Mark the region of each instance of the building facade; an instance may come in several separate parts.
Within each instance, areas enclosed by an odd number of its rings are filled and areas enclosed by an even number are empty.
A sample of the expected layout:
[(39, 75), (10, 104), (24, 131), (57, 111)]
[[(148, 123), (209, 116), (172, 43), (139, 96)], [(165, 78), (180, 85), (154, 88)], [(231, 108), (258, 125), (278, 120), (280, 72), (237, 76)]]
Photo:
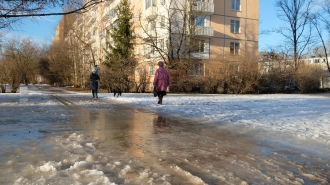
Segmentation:
[[(134, 54), (138, 61), (135, 77), (138, 81), (142, 74), (148, 75), (149, 82), (152, 82), (154, 73), (157, 68), (157, 62), (162, 59), (167, 65), (179, 61), (195, 61), (186, 63), (191, 69), (187, 74), (191, 76), (204, 76), (209, 63), (225, 61), (234, 56), (245, 55), (257, 55), (258, 49), (259, 0), (130, 0), (133, 15), (132, 20), (134, 29), (135, 43)], [(100, 66), (103, 62), (107, 43), (113, 43), (109, 35), (116, 19), (116, 7), (120, 2), (120, 0), (108, 0), (93, 7), (88, 11), (77, 18), (73, 25), (74, 29), (65, 37), (67, 41), (74, 39), (83, 40), (84, 55), (83, 60), (88, 69), (96, 65)]]

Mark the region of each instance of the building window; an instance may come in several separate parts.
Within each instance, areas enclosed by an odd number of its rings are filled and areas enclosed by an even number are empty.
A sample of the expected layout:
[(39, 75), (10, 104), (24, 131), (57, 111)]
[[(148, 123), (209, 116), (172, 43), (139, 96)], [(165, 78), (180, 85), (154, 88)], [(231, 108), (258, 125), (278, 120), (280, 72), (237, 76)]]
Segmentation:
[(136, 76), (140, 76), (140, 70), (142, 70), (138, 67), (137, 69), (136, 67)]
[(231, 21), (231, 33), (240, 33), (240, 21), (232, 20)]
[(205, 50), (205, 40), (200, 40), (199, 39), (195, 40), (195, 41), (193, 49), (194, 52), (204, 52)]
[(205, 23), (205, 17), (201, 16), (195, 16), (197, 17), (192, 17), (192, 19), (191, 20), (193, 25), (204, 27)]
[(152, 0), (147, 0), (145, 1), (146, 5), (145, 3), (145, 9), (147, 9), (152, 6)]
[(239, 55), (240, 45), (240, 43), (236, 43), (232, 42), (230, 44), (230, 51), (231, 55)]
[(240, 10), (241, 3), (240, 5), (240, 0), (231, 0), (231, 9), (234, 10), (240, 11), (241, 9)]
[(190, 74), (192, 76), (200, 76), (202, 73), (202, 66), (204, 66), (200, 63), (196, 63), (192, 65), (191, 64), (191, 68), (190, 71), (191, 69)]
[(115, 17), (115, 9), (111, 9), (110, 12), (110, 17), (111, 19)]
[(155, 72), (155, 68), (154, 65), (149, 65), (149, 75), (152, 76), (153, 76)]
[(101, 37), (101, 38), (105, 38), (106, 36), (107, 30), (105, 28), (102, 30)]
[(162, 51), (164, 50), (164, 39), (160, 39), (159, 42), (159, 46)]
[(137, 56), (140, 56), (140, 48), (138, 46), (136, 53), (137, 51)]
[(150, 50), (152, 50), (150, 52), (151, 54), (155, 54), (155, 47), (154, 46), (150, 46)]
[(161, 16), (160, 19), (161, 19), (160, 22), (160, 26), (163, 27), (165, 26), (165, 16)]
[(139, 9), (137, 13), (138, 13), (138, 20), (141, 20), (141, 10)]

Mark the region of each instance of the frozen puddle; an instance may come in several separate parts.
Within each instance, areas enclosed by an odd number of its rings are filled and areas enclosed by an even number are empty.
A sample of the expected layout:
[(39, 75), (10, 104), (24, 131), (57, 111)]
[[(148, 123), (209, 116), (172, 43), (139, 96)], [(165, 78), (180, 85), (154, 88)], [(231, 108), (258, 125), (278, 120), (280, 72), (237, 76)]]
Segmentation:
[[(72, 97), (63, 94), (64, 98), (70, 100), (70, 108), (63, 106), (55, 112), (59, 118), (63, 117), (63, 112), (74, 115), (70, 121), (57, 122), (51, 126), (38, 131), (44, 135), (38, 139), (32, 139), (16, 147), (6, 146), (2, 152), (0, 171), (0, 184), (103, 184), (122, 184), (137, 185), (146, 184), (159, 185), (180, 184), (198, 185), (237, 184), (241, 185), (254, 184), (329, 184), (330, 171), (328, 154), (329, 148), (320, 144), (294, 140), (282, 135), (251, 130), (224, 127), (213, 125), (202, 125), (197, 123), (170, 119), (165, 116), (153, 114), (148, 112), (106, 102), (90, 100), (85, 97)], [(57, 118), (46, 118), (52, 124)]]

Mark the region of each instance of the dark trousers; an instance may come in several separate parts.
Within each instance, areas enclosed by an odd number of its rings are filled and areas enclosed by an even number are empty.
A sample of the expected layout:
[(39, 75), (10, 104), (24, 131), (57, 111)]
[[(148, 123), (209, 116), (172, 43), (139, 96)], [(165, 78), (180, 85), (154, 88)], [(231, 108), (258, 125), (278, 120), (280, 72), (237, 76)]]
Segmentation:
[(95, 97), (98, 98), (97, 91), (97, 90), (92, 89), (92, 94), (94, 99)]

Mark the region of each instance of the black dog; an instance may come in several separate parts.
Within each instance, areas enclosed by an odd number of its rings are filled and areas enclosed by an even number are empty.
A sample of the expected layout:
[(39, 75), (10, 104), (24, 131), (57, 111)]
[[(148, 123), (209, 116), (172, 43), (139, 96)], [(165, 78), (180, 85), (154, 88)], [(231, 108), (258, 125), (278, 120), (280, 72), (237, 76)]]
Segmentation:
[(114, 94), (114, 98), (116, 95), (117, 93), (117, 97), (120, 96), (121, 96), (122, 92), (120, 88), (117, 87), (113, 89)]

